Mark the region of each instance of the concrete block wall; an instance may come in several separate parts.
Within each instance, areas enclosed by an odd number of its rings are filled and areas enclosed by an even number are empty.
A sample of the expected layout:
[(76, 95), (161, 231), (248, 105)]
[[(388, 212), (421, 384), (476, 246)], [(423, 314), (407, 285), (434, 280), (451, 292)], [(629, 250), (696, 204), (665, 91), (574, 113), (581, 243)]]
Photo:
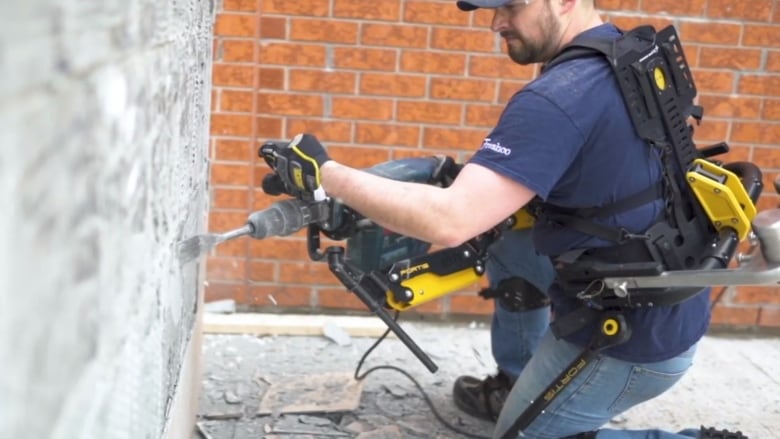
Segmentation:
[(197, 264), (179, 266), (173, 251), (176, 240), (205, 230), (207, 204), (208, 140), (213, 2), (196, 0), (76, 1), (30, 0), (0, 2), (0, 273), (0, 437), (54, 439), (156, 439), (164, 437), (191, 438), (198, 379), (199, 336), (197, 315), (202, 282)]
[[(267, 168), (256, 156), (256, 147), (268, 139), (287, 139), (304, 130), (314, 133), (327, 145), (332, 156), (354, 166), (368, 166), (385, 160), (417, 155), (447, 154), (463, 161), (480, 145), (509, 97), (537, 74), (536, 68), (516, 66), (505, 56), (502, 41), (489, 30), (491, 10), (464, 13), (456, 9), (453, 0), (310, 0), (302, 3), (279, 0), (225, 0), (216, 20), (212, 129), (212, 207), (209, 225), (218, 232), (242, 225), (248, 213), (273, 201), (258, 189)], [(700, 147), (727, 140), (732, 149), (725, 161), (751, 160), (763, 169), (766, 189), (758, 204), (761, 209), (776, 207), (780, 199), (771, 186), (780, 169), (780, 4), (777, 0), (597, 0), (603, 18), (625, 28), (648, 23), (660, 28), (674, 23), (683, 41), (705, 111), (704, 123), (696, 129), (695, 138)], [(364, 310), (364, 306), (341, 287), (323, 263), (309, 262), (302, 233), (291, 237), (262, 241), (238, 240), (219, 247), (207, 262), (208, 280), (207, 299), (234, 298), (247, 309), (329, 311)], [(719, 298), (712, 321), (717, 325), (751, 327), (780, 327), (780, 287), (745, 287), (716, 290), (713, 296)], [(475, 296), (473, 288), (424, 305), (414, 310), (446, 318), (454, 314), (485, 315), (493, 311), (489, 303)]]

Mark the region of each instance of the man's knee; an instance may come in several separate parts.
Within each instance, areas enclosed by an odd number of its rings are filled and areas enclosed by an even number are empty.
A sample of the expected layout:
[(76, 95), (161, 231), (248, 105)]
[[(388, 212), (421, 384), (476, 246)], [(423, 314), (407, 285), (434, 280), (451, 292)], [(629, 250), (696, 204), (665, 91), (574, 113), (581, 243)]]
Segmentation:
[(480, 291), (479, 295), (485, 299), (494, 298), (499, 302), (504, 309), (511, 312), (526, 311), (541, 308), (549, 305), (550, 301), (547, 295), (533, 284), (522, 278), (518, 277), (513, 277), (501, 280), (495, 288), (487, 288)]

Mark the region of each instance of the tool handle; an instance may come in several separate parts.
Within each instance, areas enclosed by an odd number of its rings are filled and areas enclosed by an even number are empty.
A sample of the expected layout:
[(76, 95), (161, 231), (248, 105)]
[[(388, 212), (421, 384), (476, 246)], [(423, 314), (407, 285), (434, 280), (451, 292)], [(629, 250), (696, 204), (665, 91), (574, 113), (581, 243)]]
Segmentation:
[(414, 341), (392, 317), (378, 299), (386, 293), (382, 290), (359, 270), (351, 266), (344, 258), (344, 249), (340, 247), (327, 247), (327, 255), (330, 270), (342, 283), (346, 288), (354, 293), (367, 307), (371, 311), (380, 318), (397, 337), (423, 364), (432, 373), (437, 371), (438, 367), (430, 358)]
[(320, 222), (328, 217), (328, 207), (327, 202), (320, 202), (304, 201), (297, 199), (289, 199), (276, 202), (267, 208), (250, 214), (246, 223), (252, 227), (251, 238), (260, 239), (275, 236), (286, 236), (298, 231), (310, 224)]

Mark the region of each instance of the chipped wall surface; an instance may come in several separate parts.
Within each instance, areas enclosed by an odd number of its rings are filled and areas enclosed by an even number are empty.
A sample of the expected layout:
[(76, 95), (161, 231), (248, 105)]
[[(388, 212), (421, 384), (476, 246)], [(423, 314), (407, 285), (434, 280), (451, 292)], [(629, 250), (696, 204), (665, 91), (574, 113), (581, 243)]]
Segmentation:
[(177, 393), (186, 350), (195, 333), (199, 284), (197, 264), (180, 267), (172, 254), (175, 241), (204, 230), (207, 204), (207, 151), (210, 98), (211, 42), (214, 5), (211, 1), (183, 0), (105, 0), (99, 1), (29, 0), (0, 2), (0, 276), (0, 438), (160, 438), (170, 431), (168, 417)]

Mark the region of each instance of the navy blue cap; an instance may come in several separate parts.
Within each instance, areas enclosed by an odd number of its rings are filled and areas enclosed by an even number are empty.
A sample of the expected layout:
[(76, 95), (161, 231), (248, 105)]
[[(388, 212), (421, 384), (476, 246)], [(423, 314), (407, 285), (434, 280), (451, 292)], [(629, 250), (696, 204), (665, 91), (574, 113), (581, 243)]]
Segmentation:
[(457, 3), (458, 8), (464, 11), (470, 11), (475, 10), (479, 8), (495, 8), (507, 5), (513, 0), (470, 0), (466, 1), (462, 0), (458, 0)]

